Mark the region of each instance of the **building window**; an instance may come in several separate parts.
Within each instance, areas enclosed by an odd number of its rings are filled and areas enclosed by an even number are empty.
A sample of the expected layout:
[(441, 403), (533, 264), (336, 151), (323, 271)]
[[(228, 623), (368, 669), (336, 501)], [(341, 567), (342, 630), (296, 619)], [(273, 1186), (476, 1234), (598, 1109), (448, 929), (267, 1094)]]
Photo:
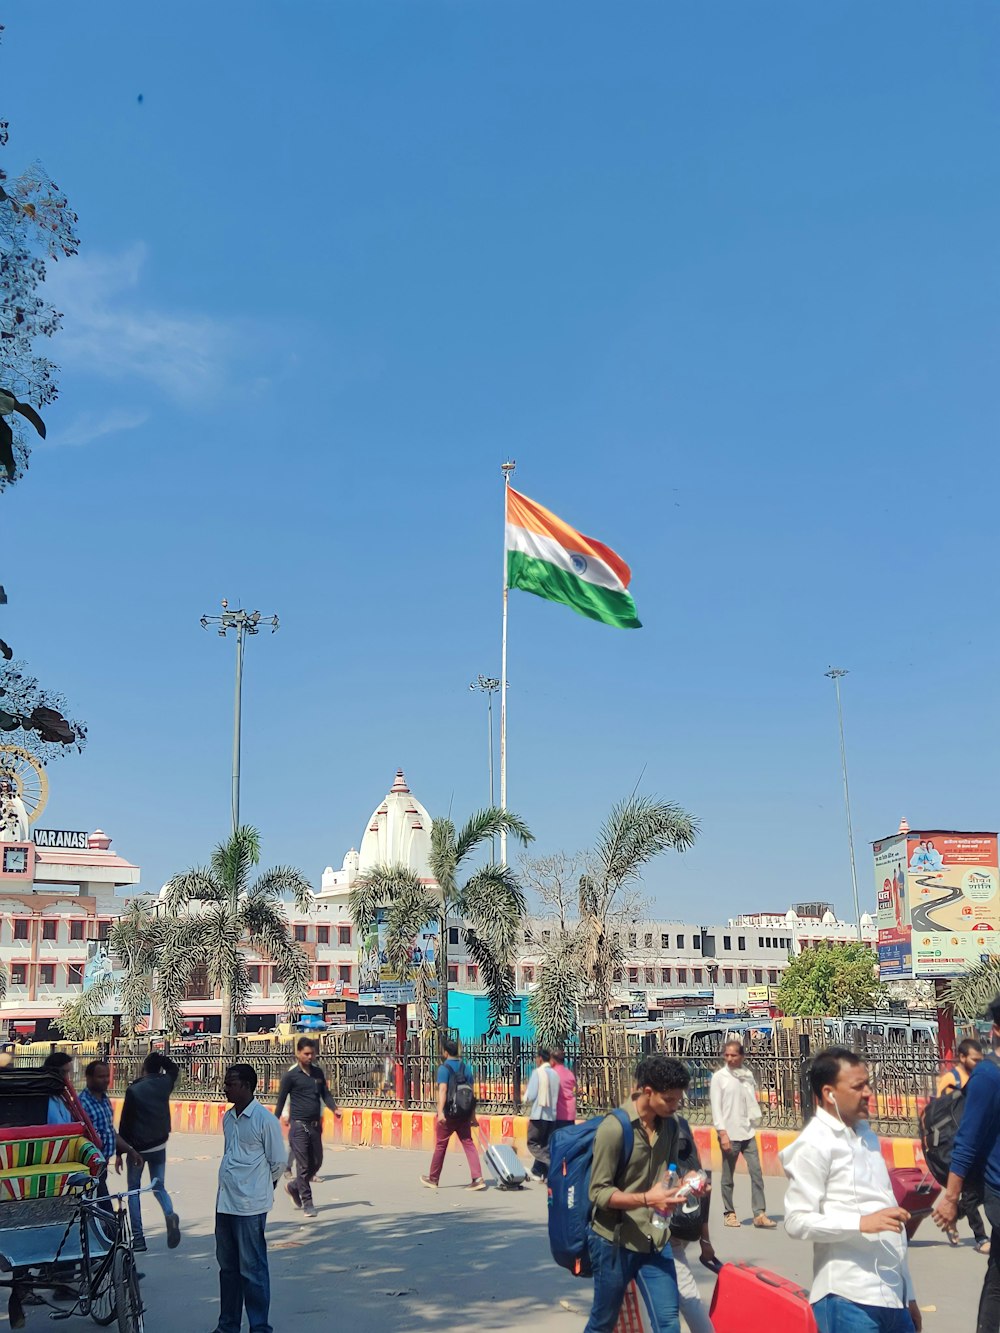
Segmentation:
[(83, 964), (67, 964), (67, 982), (69, 986), (81, 986), (83, 979)]
[(637, 934), (634, 932), (630, 932), (628, 935), (628, 944), (631, 949), (637, 947)]
[(701, 951), (701, 943), (702, 943), (700, 935), (694, 935), (692, 940), (693, 946), (694, 951)]
[(533, 936), (530, 928), (524, 928), (524, 940), (525, 944), (531, 944), (533, 941)]
[(725, 951), (731, 951), (732, 945), (731, 941), (732, 937), (726, 934), (723, 938), (723, 947)]
[(758, 936), (758, 948), (762, 948), (765, 946), (765, 942), (764, 937)]
[(330, 941), (330, 927), (327, 925), (317, 926), (317, 942), (320, 944), (328, 945)]
[(741, 984), (747, 984), (749, 977), (748, 969), (742, 968), (738, 970), (738, 979)]
[(671, 985), (671, 969), (667, 968), (663, 968), (661, 971), (661, 984), (666, 985)]
[(448, 964), (448, 980), (449, 984), (458, 984), (458, 966), (454, 964)]
[(661, 948), (665, 950), (669, 949), (669, 935), (666, 933), (661, 933)]
[(650, 950), (653, 946), (653, 936), (652, 931), (648, 933), (644, 934), (644, 947)]
[(768, 972), (768, 982), (770, 985), (774, 985), (778, 983), (778, 972), (774, 969), (770, 969)]
[(301, 943), (306, 941), (306, 927), (303, 925), (295, 925), (293, 928), (293, 937), (295, 941)]
[(248, 979), (251, 985), (259, 985), (261, 981), (261, 965), (250, 965), (247, 967)]
[(524, 966), (522, 970), (523, 983), (526, 985), (530, 985), (534, 983), (535, 975), (535, 971), (533, 966)]
[(732, 968), (723, 969), (723, 983), (730, 986), (733, 982), (734, 973)]
[(760, 985), (763, 981), (763, 969), (754, 969), (754, 983)]
[(448, 939), (449, 945), (453, 945), (457, 946), (459, 943), (459, 929), (456, 927), (448, 927)]
[(85, 939), (85, 922), (75, 920), (70, 922), (70, 941), (76, 941)]
[(738, 937), (738, 942), (737, 946), (739, 951), (746, 951), (746, 938), (741, 936), (742, 937)]
[(351, 973), (352, 969), (350, 964), (342, 964), (338, 966), (338, 980), (346, 984), (350, 984), (351, 980)]
[(646, 968), (644, 971), (644, 976), (646, 986), (651, 986), (655, 984), (655, 970), (652, 968)]
[(703, 977), (703, 968), (694, 968), (692, 971), (692, 979), (694, 983), (702, 983)]
[(329, 965), (319, 965), (316, 970), (316, 980), (322, 982), (328, 982), (330, 978), (330, 969)]
[(27, 981), (27, 964), (21, 963), (15, 963), (11, 965), (11, 984), (16, 986), (19, 985), (25, 985)]
[(550, 940), (551, 936), (551, 931), (547, 929), (541, 931), (541, 936), (542, 940), (546, 942)]
[(639, 978), (639, 969), (636, 967), (628, 967), (628, 980), (630, 985), (637, 985)]
[(621, 937), (620, 932), (616, 931), (612, 935), (614, 945), (621, 945)]
[(43, 940), (56, 940), (58, 923), (56, 920), (44, 920), (42, 924), (42, 936)]
[(612, 976), (613, 984), (617, 985), (621, 985), (623, 975), (621, 969), (614, 969)]
[(348, 925), (340, 925), (338, 928), (338, 941), (340, 945), (351, 945), (351, 927)]
[(467, 982), (471, 985), (478, 985), (478, 965), (467, 965)]
[(207, 967), (203, 965), (198, 965), (192, 969), (186, 988), (185, 995), (185, 1000), (212, 999), (212, 993), (209, 981)]
[(677, 978), (678, 984), (687, 984), (687, 968), (677, 968)]
[(112, 924), (110, 920), (101, 920), (98, 925), (98, 940), (106, 943), (109, 938)]
[(53, 986), (55, 983), (55, 964), (40, 964), (40, 984), (44, 986)]
[(685, 939), (684, 935), (676, 935), (676, 949), (683, 950), (685, 946)]
[(27, 940), (29, 935), (29, 924), (28, 919), (18, 918), (13, 921), (13, 938), (16, 940)]

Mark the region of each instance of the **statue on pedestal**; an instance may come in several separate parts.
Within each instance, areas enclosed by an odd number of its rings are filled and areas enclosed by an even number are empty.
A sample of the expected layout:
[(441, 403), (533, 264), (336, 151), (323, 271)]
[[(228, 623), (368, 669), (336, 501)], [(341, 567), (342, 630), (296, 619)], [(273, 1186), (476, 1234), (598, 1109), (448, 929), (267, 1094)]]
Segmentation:
[(11, 777), (1, 777), (0, 782), (0, 843), (24, 843), (29, 841), (29, 822), (27, 810), (20, 796), (18, 787)]

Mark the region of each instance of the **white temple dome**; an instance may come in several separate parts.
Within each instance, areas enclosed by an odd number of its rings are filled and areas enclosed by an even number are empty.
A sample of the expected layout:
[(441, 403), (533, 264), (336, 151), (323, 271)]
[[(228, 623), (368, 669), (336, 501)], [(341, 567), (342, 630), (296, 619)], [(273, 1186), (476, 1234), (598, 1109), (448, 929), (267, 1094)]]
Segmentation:
[(402, 770), (398, 770), (391, 790), (373, 813), (366, 826), (359, 852), (349, 853), (345, 861), (345, 870), (348, 858), (357, 859), (357, 873), (362, 875), (379, 865), (403, 865), (422, 879), (433, 880), (429, 862), (432, 821), (427, 811), (413, 796), (408, 787)]
[(837, 922), (835, 916), (831, 910), (827, 909), (823, 915), (822, 920), (822, 925), (835, 925)]
[(861, 928), (870, 928), (873, 924), (873, 920), (872, 915), (866, 912), (861, 917), (860, 922)]
[(794, 909), (790, 908), (786, 913), (784, 918), (787, 924), (792, 924), (798, 922), (799, 918), (798, 914)]

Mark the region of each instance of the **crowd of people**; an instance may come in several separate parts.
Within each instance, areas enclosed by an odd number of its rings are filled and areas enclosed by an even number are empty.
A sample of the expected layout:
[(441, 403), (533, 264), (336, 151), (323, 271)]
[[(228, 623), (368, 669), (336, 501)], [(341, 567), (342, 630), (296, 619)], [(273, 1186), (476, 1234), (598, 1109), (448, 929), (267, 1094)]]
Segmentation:
[[(908, 1211), (897, 1203), (879, 1140), (867, 1123), (872, 1092), (865, 1058), (844, 1047), (831, 1047), (812, 1058), (808, 1075), (813, 1104), (804, 1129), (779, 1156), (787, 1181), (783, 1224), (789, 1237), (813, 1243), (813, 1279), (809, 1299), (819, 1333), (921, 1333), (921, 1316), (907, 1254)], [(604, 1117), (594, 1133), (589, 1181), (590, 1221), (586, 1244), (595, 1293), (585, 1333), (610, 1333), (617, 1324), (628, 1285), (635, 1281), (659, 1333), (679, 1333), (682, 1317), (690, 1333), (714, 1333), (686, 1252), (695, 1244), (705, 1266), (719, 1268), (708, 1225), (709, 1184), (692, 1221), (688, 1204), (686, 1229), (678, 1224), (686, 1195), (680, 1184), (702, 1169), (695, 1135), (680, 1112), (690, 1076), (682, 1061), (656, 1053), (640, 1060), (631, 1093), (618, 1113)], [(296, 1062), (283, 1076), (273, 1112), (256, 1099), (256, 1071), (248, 1064), (234, 1063), (225, 1074), (226, 1111), (215, 1215), (221, 1308), (215, 1333), (240, 1333), (244, 1310), (252, 1333), (271, 1333), (266, 1223), (281, 1176), (294, 1207), (315, 1218), (312, 1187), (323, 1162), (322, 1108), (340, 1114), (310, 1037), (297, 1042)], [(933, 1221), (957, 1244), (957, 1219), (967, 1218), (978, 1250), (989, 1256), (975, 1333), (1000, 1332), (1000, 996), (991, 1008), (991, 1049), (967, 1039), (939, 1081), (939, 1096), (962, 1096), (963, 1108), (945, 1186), (934, 1207)], [(146, 1248), (139, 1193), (145, 1173), (164, 1217), (168, 1248), (181, 1244), (181, 1224), (166, 1188), (166, 1152), (170, 1131), (170, 1098), (180, 1071), (168, 1056), (151, 1052), (125, 1096), (117, 1129), (108, 1092), (111, 1069), (103, 1059), (89, 1062), (79, 1100), (116, 1172), (127, 1171), (133, 1242), (139, 1252)], [(756, 1135), (761, 1119), (757, 1087), (739, 1040), (731, 1040), (710, 1087), (712, 1119), (721, 1157), (723, 1226), (742, 1226), (733, 1200), (733, 1175), (741, 1156), (750, 1176), (753, 1227), (770, 1232), (777, 1225), (768, 1214)], [(436, 1135), (430, 1168), (421, 1183), (437, 1189), (451, 1136), (457, 1137), (468, 1163), (471, 1191), (487, 1187), (476, 1143), (475, 1073), (452, 1039), (443, 1039), (437, 1076)], [(576, 1080), (561, 1048), (540, 1048), (525, 1094), (532, 1177), (544, 1182), (550, 1170), (555, 1133), (577, 1126)], [(55, 1052), (45, 1063), (70, 1083), (71, 1057)], [(56, 1097), (49, 1102), (49, 1123), (65, 1122), (72, 1112)], [(983, 1207), (994, 1234), (988, 1239), (979, 1209)], [(106, 1173), (97, 1190), (108, 1197)], [(286, 1148), (280, 1122), (289, 1121)]]

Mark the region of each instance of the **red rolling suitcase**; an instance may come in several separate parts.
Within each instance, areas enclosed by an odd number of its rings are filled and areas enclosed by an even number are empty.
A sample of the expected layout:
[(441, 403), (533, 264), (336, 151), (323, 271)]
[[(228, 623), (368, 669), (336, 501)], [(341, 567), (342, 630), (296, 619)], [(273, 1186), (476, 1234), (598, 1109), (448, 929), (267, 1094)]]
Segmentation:
[(807, 1293), (795, 1282), (763, 1269), (744, 1263), (725, 1263), (720, 1271), (710, 1309), (710, 1317), (715, 1333), (817, 1333), (817, 1327)]
[(897, 1204), (907, 1210), (912, 1215), (906, 1226), (907, 1240), (911, 1239), (922, 1220), (930, 1214), (941, 1188), (927, 1170), (915, 1166), (889, 1169), (890, 1181)]

